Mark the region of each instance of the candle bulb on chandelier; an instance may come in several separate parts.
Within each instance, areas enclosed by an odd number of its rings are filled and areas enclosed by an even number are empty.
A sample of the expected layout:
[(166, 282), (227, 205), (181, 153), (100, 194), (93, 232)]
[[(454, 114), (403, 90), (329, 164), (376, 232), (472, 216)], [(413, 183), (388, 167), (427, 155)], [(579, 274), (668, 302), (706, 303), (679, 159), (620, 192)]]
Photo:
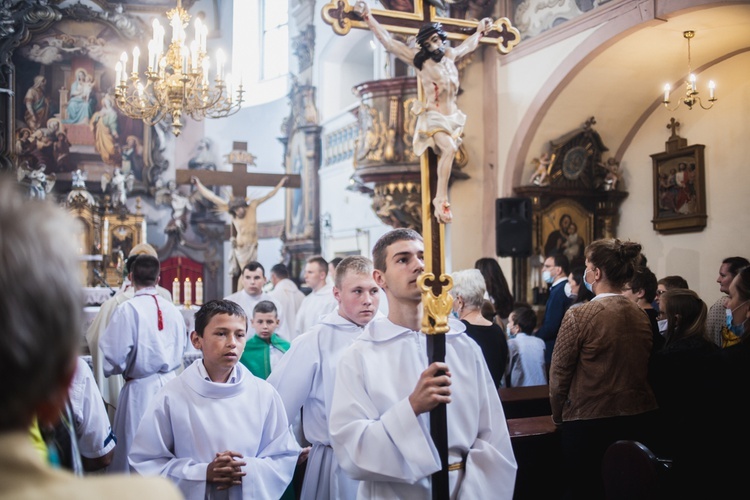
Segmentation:
[(201, 43), (202, 33), (202, 23), (200, 18), (196, 18), (194, 25), (195, 37), (195, 42), (199, 47)]
[(710, 80), (708, 84), (709, 92), (709, 100), (714, 100), (715, 98), (715, 85), (714, 81)]
[(202, 25), (201, 36), (201, 44), (200, 42), (201, 51), (205, 53), (206, 52), (207, 36), (208, 29), (206, 25)]
[(669, 101), (669, 95), (671, 91), (671, 87), (670, 84), (665, 84), (664, 89), (664, 97), (663, 101), (664, 103), (668, 103)]
[(217, 50), (217, 71), (216, 80), (218, 81), (222, 81), (223, 67), (225, 61), (225, 57), (223, 52), (221, 49)]
[(138, 74), (138, 69), (140, 53), (138, 46), (135, 46), (133, 50), (133, 72), (134, 74)]
[(115, 83), (118, 87), (119, 86), (122, 79), (122, 64), (119, 60), (116, 64), (115, 68), (116, 76)]
[(188, 64), (190, 59), (190, 51), (188, 47), (184, 46), (182, 46), (182, 71), (183, 75), (187, 75), (189, 72), (189, 68)]
[(232, 90), (233, 92), (232, 79), (231, 74), (228, 73), (226, 76), (227, 86), (227, 95), (229, 102), (230, 103), (231, 103), (233, 99), (233, 95)]
[(197, 40), (195, 40), (190, 44), (191, 64), (191, 69), (193, 73), (197, 72), (199, 67), (198, 61), (199, 51), (198, 46), (199, 44)]
[(697, 87), (696, 82), (696, 78), (695, 74), (690, 74), (689, 78), (690, 86), (690, 92), (696, 92)]

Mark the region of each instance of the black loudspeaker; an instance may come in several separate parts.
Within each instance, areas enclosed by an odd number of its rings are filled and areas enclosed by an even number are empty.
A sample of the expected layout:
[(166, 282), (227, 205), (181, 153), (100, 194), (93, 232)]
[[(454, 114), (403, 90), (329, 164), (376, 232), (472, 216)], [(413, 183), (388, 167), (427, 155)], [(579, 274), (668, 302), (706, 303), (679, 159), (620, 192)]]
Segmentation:
[(530, 198), (498, 198), (496, 202), (496, 254), (501, 257), (528, 257), (532, 255), (532, 207)]

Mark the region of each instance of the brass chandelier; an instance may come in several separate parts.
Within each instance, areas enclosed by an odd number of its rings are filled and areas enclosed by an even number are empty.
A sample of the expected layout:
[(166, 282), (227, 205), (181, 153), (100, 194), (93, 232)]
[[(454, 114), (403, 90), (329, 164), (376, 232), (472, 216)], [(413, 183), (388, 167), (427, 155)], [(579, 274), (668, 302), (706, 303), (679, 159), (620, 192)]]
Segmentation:
[(697, 88), (696, 77), (692, 71), (691, 62), (691, 48), (690, 41), (695, 35), (695, 31), (689, 30), (683, 32), (683, 36), (687, 40), (688, 54), (688, 79), (685, 81), (686, 91), (685, 97), (679, 98), (676, 105), (672, 108), (669, 107), (670, 101), (671, 86), (667, 83), (664, 87), (664, 95), (662, 103), (668, 110), (673, 111), (677, 109), (683, 103), (691, 110), (696, 103), (702, 108), (707, 110), (711, 108), (717, 99), (715, 95), (715, 83), (709, 80), (708, 87), (709, 93), (708, 106), (705, 106), (699, 95)]
[(124, 51), (115, 68), (116, 83), (115, 100), (117, 106), (126, 116), (141, 120), (148, 125), (153, 125), (170, 116), (174, 136), (179, 136), (183, 125), (183, 113), (198, 121), (208, 118), (218, 118), (232, 115), (240, 109), (244, 93), (241, 78), (234, 92), (231, 75), (224, 73), (225, 56), (220, 49), (216, 55), (216, 72), (212, 86), (209, 81), (209, 57), (206, 51), (207, 28), (197, 17), (194, 24), (196, 38), (186, 46), (186, 28), (191, 18), (178, 1), (176, 7), (166, 13), (172, 32), (172, 37), (166, 53), (163, 52), (165, 30), (157, 20), (153, 20), (153, 36), (148, 45), (148, 60), (143, 81), (139, 75), (140, 51), (138, 45), (133, 49), (131, 71), (128, 76), (128, 54)]

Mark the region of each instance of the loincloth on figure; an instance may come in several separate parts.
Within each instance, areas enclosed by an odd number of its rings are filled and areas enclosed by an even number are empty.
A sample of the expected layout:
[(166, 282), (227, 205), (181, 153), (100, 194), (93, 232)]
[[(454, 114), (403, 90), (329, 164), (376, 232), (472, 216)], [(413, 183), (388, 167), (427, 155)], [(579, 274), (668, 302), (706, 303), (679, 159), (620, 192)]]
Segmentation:
[(433, 110), (426, 110), (421, 106), (415, 105), (411, 111), (418, 115), (413, 140), (414, 155), (421, 156), (429, 146), (436, 154), (440, 154), (439, 148), (436, 145), (433, 137), (435, 133), (443, 132), (451, 136), (456, 143), (456, 147), (460, 146), (462, 141), (461, 137), (466, 120), (466, 116), (462, 111), (457, 111), (450, 115), (445, 115)]
[(241, 247), (238, 246), (233, 248), (230, 257), (230, 266), (231, 268), (229, 274), (232, 275), (241, 274), (244, 267), (249, 262), (257, 259), (258, 241)]

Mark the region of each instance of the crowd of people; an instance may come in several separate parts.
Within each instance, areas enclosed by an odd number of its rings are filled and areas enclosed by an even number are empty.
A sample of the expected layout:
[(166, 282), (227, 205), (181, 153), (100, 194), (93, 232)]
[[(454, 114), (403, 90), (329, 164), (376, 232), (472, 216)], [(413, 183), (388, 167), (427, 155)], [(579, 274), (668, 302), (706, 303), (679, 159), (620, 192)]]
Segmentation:
[[(8, 344), (0, 357), (5, 380), (0, 396), (5, 411), (0, 419), (0, 498), (73, 497), (150, 498), (428, 498), (433, 474), (443, 466), (430, 430), (430, 410), (446, 404), (449, 497), (513, 498), (517, 465), (497, 388), (548, 385), (553, 420), (559, 427), (565, 498), (604, 498), (600, 464), (607, 447), (619, 439), (636, 439), (673, 463), (673, 489), (685, 497), (730, 490), (734, 478), (715, 480), (727, 464), (718, 458), (726, 446), (745, 446), (748, 436), (740, 421), (742, 398), (735, 382), (745, 379), (749, 367), (745, 325), (750, 315), (750, 261), (732, 256), (720, 264), (718, 283), (727, 296), (709, 308), (679, 275), (656, 279), (636, 242), (600, 239), (585, 247), (585, 268), (572, 270), (564, 253), (548, 255), (542, 272), (551, 292), (543, 316), (531, 305), (514, 301), (496, 258), (478, 258), (474, 268), (452, 272), (452, 308), (444, 362), (429, 362), (422, 325), (422, 295), (416, 279), (424, 270), (422, 236), (410, 229), (391, 229), (376, 242), (370, 258), (352, 255), (330, 264), (321, 255), (309, 258), (304, 269), (306, 296), (281, 263), (272, 266), (268, 285), (264, 266), (253, 260), (242, 271), (242, 291), (207, 302), (195, 314), (193, 331), (186, 331), (185, 319), (159, 285), (160, 263), (153, 248), (145, 244), (134, 248), (127, 260), (125, 285), (103, 307), (87, 334), (93, 370), (79, 355), (80, 296), (72, 286), (78, 269), (75, 248), (64, 247), (71, 219), (43, 200), (25, 200), (10, 181), (0, 181), (0, 283), (16, 291), (0, 297), (0, 318), (6, 326)], [(190, 345), (201, 356), (185, 366), (184, 355)], [(48, 273), (40, 261), (53, 265), (57, 273)], [(738, 420), (730, 433), (723, 423)], [(716, 432), (695, 432), (710, 425)]]

